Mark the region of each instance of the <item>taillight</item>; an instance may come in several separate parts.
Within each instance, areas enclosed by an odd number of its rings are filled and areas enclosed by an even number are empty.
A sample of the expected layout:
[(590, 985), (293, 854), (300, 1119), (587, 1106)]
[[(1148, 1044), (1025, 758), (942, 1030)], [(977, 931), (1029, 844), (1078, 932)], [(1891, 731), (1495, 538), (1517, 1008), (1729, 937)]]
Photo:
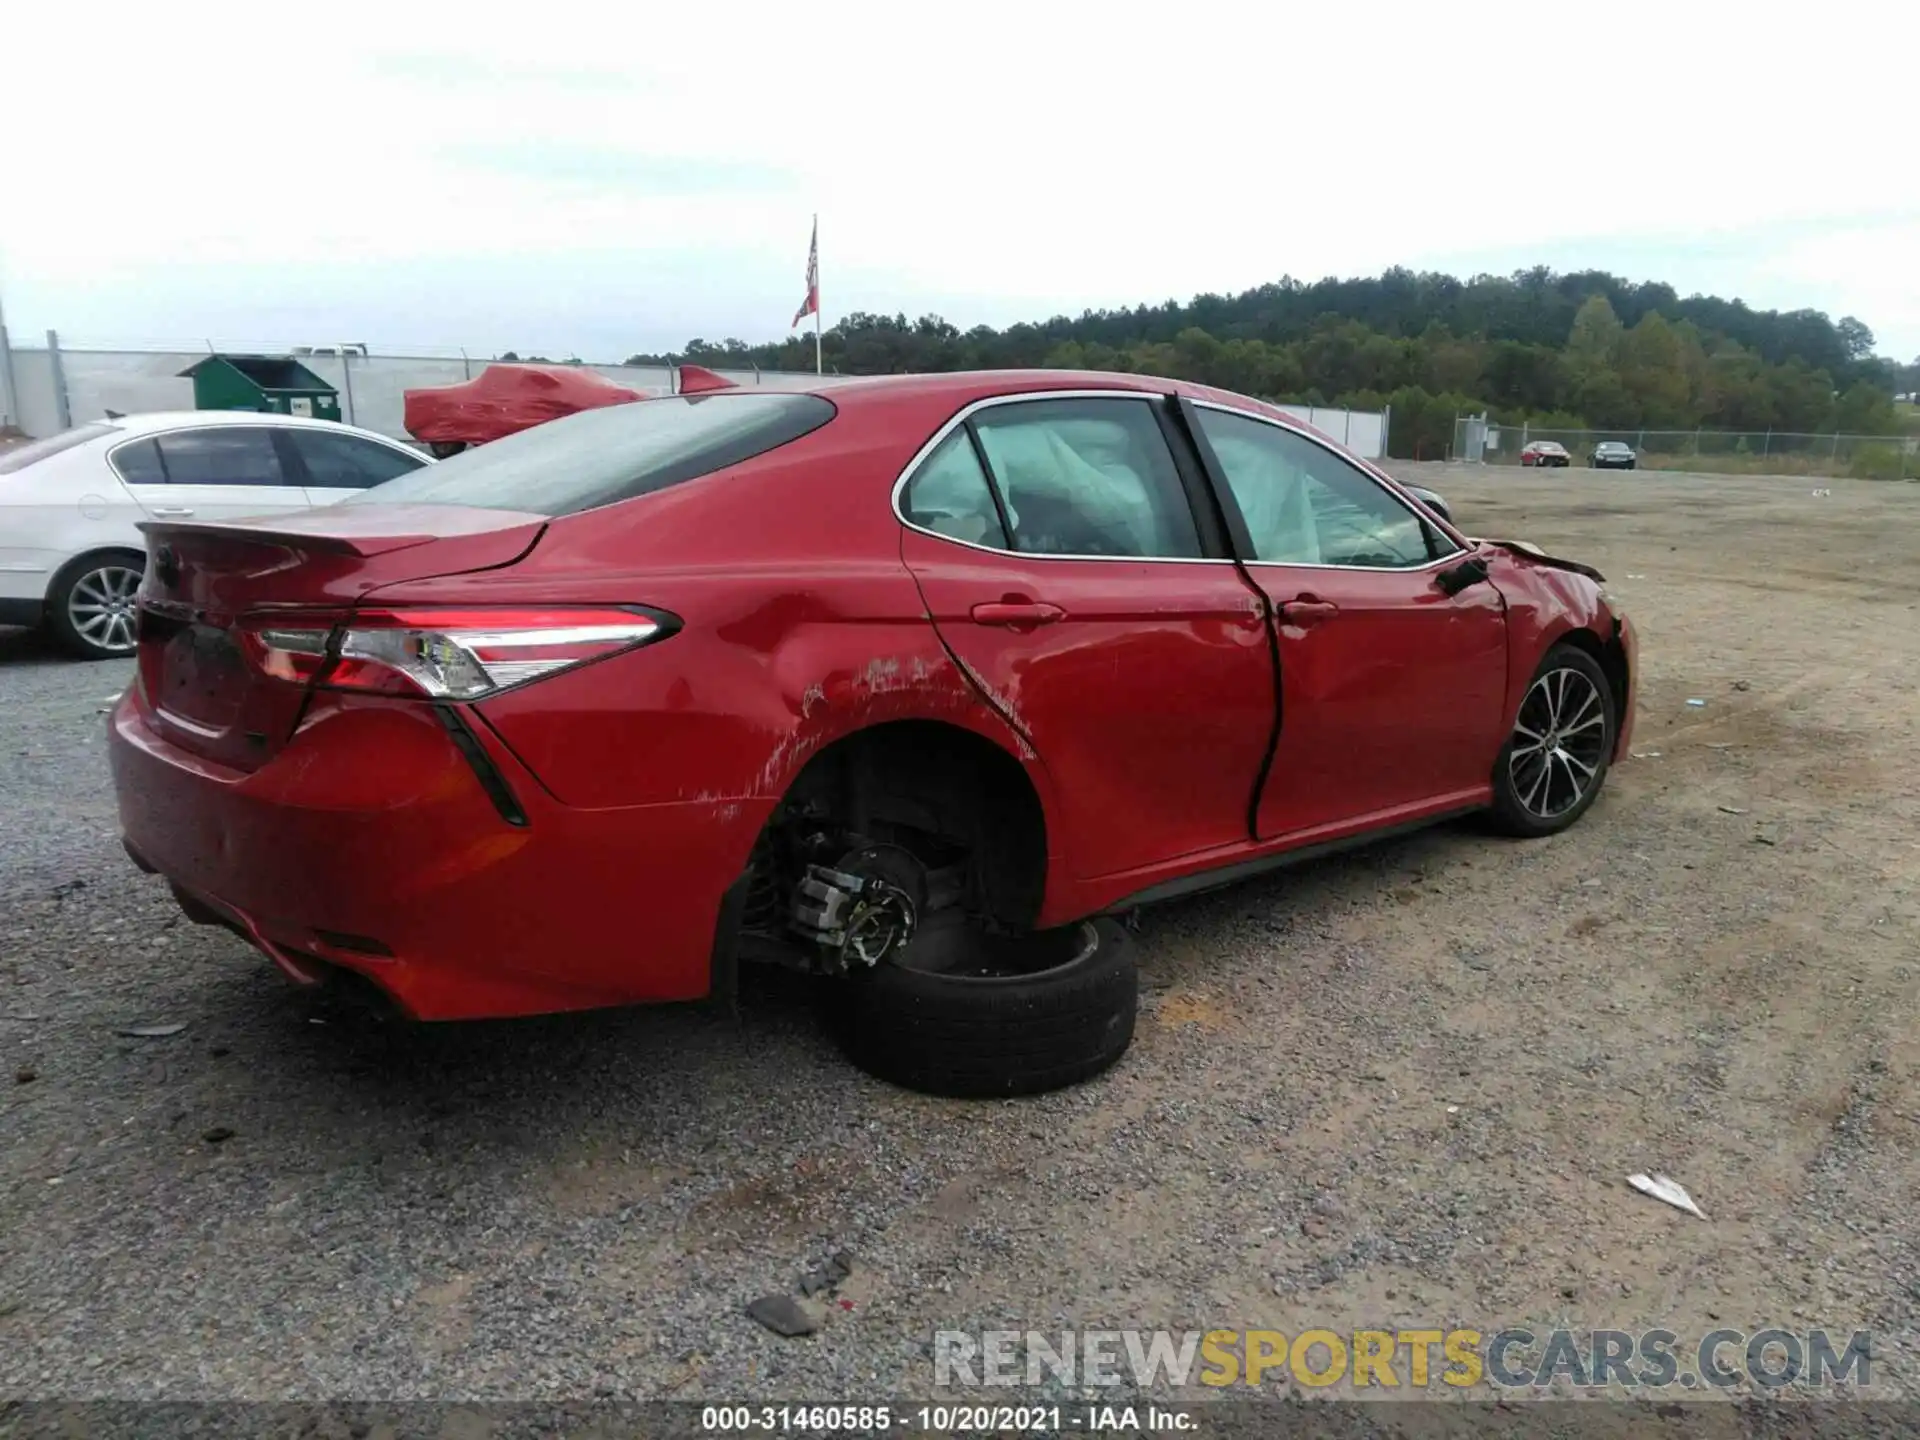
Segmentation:
[(656, 616), (625, 609), (495, 609), (361, 611), (339, 626), (315, 618), (255, 619), (246, 626), (247, 648), (258, 669), (275, 678), (327, 688), (441, 699), (471, 700), (640, 646), (671, 633), (669, 624)]

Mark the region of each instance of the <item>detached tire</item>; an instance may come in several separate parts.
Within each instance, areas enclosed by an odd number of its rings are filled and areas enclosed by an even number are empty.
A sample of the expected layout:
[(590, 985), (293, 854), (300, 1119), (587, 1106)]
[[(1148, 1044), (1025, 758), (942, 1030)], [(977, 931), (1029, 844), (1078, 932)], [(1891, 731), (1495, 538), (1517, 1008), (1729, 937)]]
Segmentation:
[(1049, 1092), (1089, 1078), (1110, 1067), (1129, 1048), (1137, 1012), (1137, 975), (1131, 938), (1120, 925), (1103, 917), (1016, 939), (995, 939), (958, 924), (922, 930), (897, 957), (843, 982), (835, 1017), (841, 1044), (854, 1065), (879, 1078), (923, 1093), (960, 1098), (1004, 1097)]

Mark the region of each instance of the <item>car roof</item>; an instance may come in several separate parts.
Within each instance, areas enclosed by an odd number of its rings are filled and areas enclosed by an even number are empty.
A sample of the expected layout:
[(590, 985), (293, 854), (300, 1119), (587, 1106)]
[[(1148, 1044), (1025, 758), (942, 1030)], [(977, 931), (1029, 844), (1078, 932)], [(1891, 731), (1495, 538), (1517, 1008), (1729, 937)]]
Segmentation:
[(835, 377), (798, 388), (839, 402), (879, 396), (948, 396), (959, 400), (1050, 389), (1111, 389), (1165, 394), (1179, 387), (1179, 383), (1158, 377), (1110, 372), (1008, 369), (924, 373), (855, 377)]
[(280, 414), (244, 411), (202, 410), (149, 412), (119, 416), (94, 422), (112, 425), (128, 435), (153, 433), (182, 428), (235, 425), (267, 425), (292, 428), (317, 428), (365, 435), (397, 444), (401, 443), (379, 433), (338, 421)]
[(956, 410), (979, 400), (1057, 390), (1073, 391), (1104, 390), (1148, 396), (1178, 395), (1198, 401), (1207, 401), (1257, 413), (1296, 430), (1338, 444), (1332, 438), (1274, 403), (1216, 387), (1156, 376), (1105, 371), (1008, 369), (859, 377), (836, 377), (796, 388), (829, 399), (837, 408), (910, 399), (950, 403)]

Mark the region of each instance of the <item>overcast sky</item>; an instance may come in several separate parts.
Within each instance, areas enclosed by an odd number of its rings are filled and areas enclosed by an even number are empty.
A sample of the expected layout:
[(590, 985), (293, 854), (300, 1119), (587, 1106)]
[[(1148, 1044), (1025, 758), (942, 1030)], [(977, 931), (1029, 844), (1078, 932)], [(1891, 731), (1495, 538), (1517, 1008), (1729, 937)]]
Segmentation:
[(14, 338), (266, 345), (366, 341), (378, 348), (621, 356), (731, 335), (754, 341), (783, 335), (801, 298), (810, 214), (819, 211), (826, 322), (854, 310), (937, 312), (963, 327), (1402, 265), (1458, 272), (1593, 266), (1776, 307), (1858, 315), (1902, 361), (1920, 352), (1920, 8), (1835, 1), (1792, 13), (1693, 0), (1306, 6), (939, 3), (655, 5), (198, 4), (132, 13), (22, 0), (5, 23), (4, 87), (10, 142), (0, 166), (0, 300)]

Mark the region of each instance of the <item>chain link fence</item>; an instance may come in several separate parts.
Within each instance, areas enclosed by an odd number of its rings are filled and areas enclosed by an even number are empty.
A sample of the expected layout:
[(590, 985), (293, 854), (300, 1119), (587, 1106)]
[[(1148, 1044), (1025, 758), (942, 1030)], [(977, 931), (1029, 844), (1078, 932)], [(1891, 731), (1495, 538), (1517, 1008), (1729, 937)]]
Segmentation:
[(1634, 451), (1638, 468), (1717, 473), (1798, 475), (1887, 480), (1920, 479), (1920, 437), (1754, 431), (1625, 429), (1619, 430), (1535, 428), (1526, 424), (1503, 425), (1480, 416), (1457, 417), (1451, 458), (1489, 464), (1519, 465), (1522, 451), (1532, 442), (1549, 441), (1563, 445), (1575, 466), (1589, 465), (1595, 447), (1604, 442), (1624, 443)]

